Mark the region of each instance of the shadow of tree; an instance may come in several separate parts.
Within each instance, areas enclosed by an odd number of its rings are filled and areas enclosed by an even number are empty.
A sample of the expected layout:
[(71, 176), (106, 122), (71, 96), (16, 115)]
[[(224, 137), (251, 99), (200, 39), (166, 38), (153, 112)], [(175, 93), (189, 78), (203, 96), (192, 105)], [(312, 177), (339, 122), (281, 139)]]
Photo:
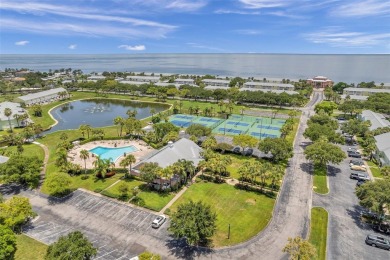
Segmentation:
[(213, 252), (213, 249), (204, 247), (201, 247), (191, 246), (186, 243), (185, 239), (170, 239), (166, 244), (172, 254), (176, 257), (182, 259), (195, 259), (201, 257), (206, 257), (211, 253)]
[(354, 222), (360, 229), (365, 230), (370, 230), (372, 229), (370, 224), (363, 222), (361, 218), (361, 213), (364, 208), (358, 205), (354, 205), (353, 209), (346, 209), (347, 214), (354, 220)]
[(304, 162), (306, 163), (301, 163), (300, 165), (300, 169), (304, 172), (308, 174), (313, 175), (314, 171), (313, 173), (313, 165), (312, 163), (308, 163)]
[(9, 183), (11, 184), (5, 184), (0, 186), (0, 192), (4, 195), (17, 195), (24, 191), (30, 190), (27, 186), (13, 183)]
[(338, 174), (341, 173), (341, 169), (337, 167), (332, 165), (328, 165), (327, 171), (327, 175), (333, 177), (334, 177)]

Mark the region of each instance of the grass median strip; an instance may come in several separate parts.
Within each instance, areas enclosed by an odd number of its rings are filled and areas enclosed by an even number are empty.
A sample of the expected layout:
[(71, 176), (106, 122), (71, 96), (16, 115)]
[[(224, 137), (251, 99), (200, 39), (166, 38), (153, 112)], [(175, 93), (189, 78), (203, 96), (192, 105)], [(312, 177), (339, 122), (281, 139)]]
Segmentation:
[(329, 190), (327, 182), (327, 168), (325, 167), (314, 166), (313, 187), (314, 191), (320, 194), (326, 194), (330, 191)]
[(324, 208), (318, 207), (316, 207), (311, 209), (311, 228), (309, 242), (313, 244), (315, 247), (317, 251), (317, 256), (315, 259), (321, 260), (325, 260), (326, 258), (327, 235), (328, 213)]

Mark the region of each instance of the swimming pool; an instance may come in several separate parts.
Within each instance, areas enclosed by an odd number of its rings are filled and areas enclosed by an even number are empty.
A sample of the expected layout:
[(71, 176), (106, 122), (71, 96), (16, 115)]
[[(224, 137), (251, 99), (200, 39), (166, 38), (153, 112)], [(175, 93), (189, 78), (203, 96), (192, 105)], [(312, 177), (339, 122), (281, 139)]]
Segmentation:
[(125, 152), (126, 154), (134, 152), (138, 150), (135, 146), (129, 146), (117, 148), (111, 148), (99, 146), (98, 146), (88, 151), (98, 156), (102, 159), (109, 159), (114, 162), (121, 156), (123, 156)]

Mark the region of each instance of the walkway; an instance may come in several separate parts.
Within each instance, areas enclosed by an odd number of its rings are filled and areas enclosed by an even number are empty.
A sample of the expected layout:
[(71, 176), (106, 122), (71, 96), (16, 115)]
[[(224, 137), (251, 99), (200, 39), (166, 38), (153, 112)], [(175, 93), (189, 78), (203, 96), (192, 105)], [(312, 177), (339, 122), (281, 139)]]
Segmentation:
[(33, 143), (40, 146), (42, 148), (43, 148), (45, 154), (44, 159), (43, 166), (42, 170), (40, 174), (40, 180), (38, 189), (40, 190), (46, 176), (46, 170), (49, 157), (49, 152), (48, 147), (38, 142), (34, 141)]

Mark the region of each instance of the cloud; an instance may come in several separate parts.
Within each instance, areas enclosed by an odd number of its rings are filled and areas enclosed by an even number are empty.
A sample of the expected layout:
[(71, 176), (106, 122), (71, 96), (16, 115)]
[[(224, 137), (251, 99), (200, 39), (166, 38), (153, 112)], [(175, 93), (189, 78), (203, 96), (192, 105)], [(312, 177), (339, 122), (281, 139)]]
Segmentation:
[(170, 9), (174, 9), (186, 11), (195, 11), (207, 5), (207, 2), (205, 1), (195, 1), (179, 0), (175, 0), (167, 5), (166, 8)]
[(364, 1), (356, 1), (349, 3), (340, 5), (332, 10), (331, 15), (337, 16), (348, 17), (360, 17), (373, 16), (390, 15), (390, 0), (366, 0)]
[(235, 32), (240, 34), (247, 35), (257, 35), (262, 34), (262, 32), (258, 30), (250, 29), (241, 29), (239, 30), (235, 30)]
[(215, 11), (214, 12), (214, 13), (219, 14), (232, 14), (249, 15), (258, 15), (261, 13), (258, 11), (249, 11), (235, 10), (219, 9)]
[[(62, 5), (54, 5), (45, 3), (29, 2), (19, 2), (17, 3), (4, 0), (0, 6), (0, 9), (13, 12), (18, 12), (24, 15), (15, 16), (14, 14), (11, 19), (3, 14), (2, 19), (8, 22), (2, 24), (2, 29), (9, 30), (27, 31), (44, 34), (65, 34), (60, 30), (65, 29), (66, 35), (72, 32), (81, 33), (83, 29), (86, 29), (84, 36), (92, 35), (109, 35), (117, 37), (137, 37), (141, 36), (151, 38), (165, 38), (167, 34), (175, 30), (177, 26), (157, 22), (148, 20), (119, 15), (109, 15), (110, 10), (104, 10), (88, 6), (82, 7)], [(23, 23), (28, 23), (39, 14), (39, 21), (43, 26), (39, 29), (36, 21), (32, 21), (33, 25), (23, 25)], [(21, 24), (21, 28), (15, 28), (14, 24)], [(45, 26), (49, 26), (52, 31), (48, 32)], [(58, 25), (58, 28), (52, 28), (54, 24)], [(106, 32), (111, 29), (113, 33)], [(30, 17), (30, 21), (24, 17)], [(26, 13), (33, 15), (26, 16)]]
[(284, 6), (288, 4), (287, 1), (279, 0), (239, 0), (239, 2), (241, 2), (243, 4), (244, 8), (252, 9), (269, 8), (273, 8), (280, 7)]
[(69, 49), (73, 50), (77, 48), (77, 45), (76, 44), (72, 44), (68, 46), (68, 50)]
[(117, 47), (120, 48), (127, 50), (134, 51), (142, 51), (146, 50), (146, 49), (145, 45), (137, 45), (133, 46), (127, 45), (121, 45)]
[(314, 32), (303, 35), (305, 39), (314, 43), (321, 44), (327, 44), (334, 47), (357, 47), (361, 48), (365, 47), (367, 48), (382, 45), (386, 45), (390, 40), (390, 33), (368, 33), (364, 32), (344, 31), (337, 27), (332, 27), (316, 32)]
[(25, 45), (29, 44), (29, 41), (24, 40), (22, 41), (15, 42), (15, 45), (21, 46), (25, 46)]

